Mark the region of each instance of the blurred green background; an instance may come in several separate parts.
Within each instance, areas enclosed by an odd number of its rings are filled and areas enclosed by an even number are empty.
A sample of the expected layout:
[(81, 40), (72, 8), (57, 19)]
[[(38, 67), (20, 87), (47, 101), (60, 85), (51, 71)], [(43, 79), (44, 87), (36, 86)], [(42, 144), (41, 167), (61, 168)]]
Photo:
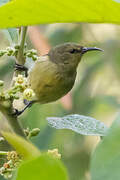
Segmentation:
[[(118, 90), (120, 86), (119, 80), (120, 76), (120, 26), (115, 25), (103, 24), (89, 24), (85, 23), (75, 24), (70, 23), (66, 24), (61, 24), (43, 25), (36, 27), (30, 27), (34, 28), (29, 31), (27, 39), (28, 49), (33, 48), (37, 46), (39, 42), (34, 41), (36, 37), (36, 33), (34, 31), (37, 29), (40, 33), (40, 37), (45, 44), (42, 46), (54, 46), (61, 43), (68, 42), (75, 42), (79, 43), (84, 46), (96, 46), (103, 49), (105, 52), (92, 52), (85, 54), (83, 58), (81, 63), (79, 64), (78, 73), (75, 85), (70, 94), (60, 101), (54, 103), (43, 105), (35, 104), (23, 114), (20, 118), (21, 123), (24, 128), (28, 127), (31, 129), (36, 127), (40, 127), (40, 133), (38, 136), (31, 139), (34, 144), (39, 148), (44, 151), (51, 149), (58, 148), (62, 156), (62, 160), (68, 169), (70, 180), (90, 180), (89, 165), (91, 154), (99, 140), (99, 137), (88, 136), (82, 136), (73, 132), (69, 130), (57, 130), (49, 127), (45, 117), (56, 116), (63, 116), (69, 114), (79, 114), (93, 117), (103, 122), (109, 126), (115, 118), (120, 106), (120, 94)], [(7, 57), (2, 57), (0, 60), (0, 79), (5, 81), (5, 85), (7, 89), (11, 79), (13, 71), (14, 59)], [(7, 37), (1, 29), (0, 34), (0, 49), (3, 49), (10, 45)], [(7, 122), (0, 113), (0, 125), (1, 129), (5, 128)], [(5, 143), (0, 143), (0, 150), (6, 150), (10, 147)], [(2, 156), (0, 159), (0, 165), (2, 165), (5, 160)], [(4, 179), (0, 175), (0, 180)], [(34, 36), (29, 32), (33, 32)]]

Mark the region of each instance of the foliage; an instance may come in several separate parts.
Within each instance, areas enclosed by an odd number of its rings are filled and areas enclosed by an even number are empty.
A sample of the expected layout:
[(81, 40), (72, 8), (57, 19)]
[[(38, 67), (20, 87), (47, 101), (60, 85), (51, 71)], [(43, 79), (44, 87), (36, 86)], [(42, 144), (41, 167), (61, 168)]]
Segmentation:
[[(101, 43), (97, 43), (94, 40), (91, 44), (95, 44), (103, 46), (106, 53), (104, 56), (95, 56), (97, 55), (86, 56), (88, 60), (87, 68), (82, 64), (82, 78), (78, 82), (77, 86), (74, 88), (72, 96), (73, 102), (73, 107), (69, 112), (57, 104), (51, 105), (47, 105), (40, 107), (38, 105), (29, 110), (27, 114), (21, 118), (23, 125), (26, 129), (29, 126), (33, 128), (34, 126), (41, 127), (40, 135), (32, 140), (40, 149), (44, 149), (45, 151), (50, 147), (58, 146), (63, 153), (63, 160), (67, 167), (70, 175), (71, 180), (86, 179), (86, 172), (88, 172), (88, 166), (90, 157), (89, 148), (85, 148), (84, 144), (85, 142), (85, 137), (75, 134), (71, 131), (63, 130), (57, 132), (48, 126), (44, 119), (49, 116), (62, 116), (63, 118), (52, 117), (48, 118), (48, 122), (54, 127), (58, 129), (71, 129), (76, 132), (83, 135), (90, 135), (105, 136), (101, 141), (97, 147), (91, 158), (91, 172), (92, 180), (100, 180), (98, 179), (107, 180), (120, 179), (119, 167), (120, 163), (119, 150), (119, 141), (120, 115), (108, 131), (107, 127), (102, 122), (95, 120), (98, 118), (102, 120), (106, 118), (107, 112), (110, 119), (111, 114), (119, 110), (120, 104), (118, 100), (119, 95), (112, 95), (101, 93), (101, 89), (105, 91), (109, 87), (103, 85), (103, 81), (110, 81), (110, 86), (112, 80), (103, 76), (100, 89), (95, 95), (91, 96), (92, 87), (96, 87), (95, 81), (96, 74), (100, 77), (102, 73), (106, 72), (107, 67), (110, 69), (109, 74), (112, 74), (113, 81), (119, 79), (120, 74), (119, 61), (120, 56), (119, 53), (119, 48), (120, 40), (119, 38), (114, 42), (111, 38), (109, 42), (105, 40)], [(94, 0), (89, 1), (80, 0), (82, 1), (75, 0), (74, 3), (66, 0), (62, 3), (58, 1), (46, 1), (16, 0), (9, 1), (2, 0), (0, 4), (0, 16), (5, 20), (0, 22), (0, 27), (2, 28), (43, 23), (62, 22), (97, 22), (120, 23), (119, 11), (120, 7), (119, 1), (107, 0), (106, 1), (102, 0), (99, 3)], [(16, 173), (16, 177), (14, 179), (19, 180), (30, 179), (28, 180), (39, 179), (47, 180), (51, 178), (56, 180), (63, 179), (67, 180), (68, 178), (65, 168), (61, 161), (56, 159), (51, 156), (42, 153), (32, 144), (18, 136), (11, 133), (2, 132), (4, 136), (7, 140), (26, 160), (21, 164)], [(86, 30), (91, 28), (86, 25), (77, 24), (69, 31), (61, 26), (59, 29), (52, 29), (51, 33), (45, 33), (52, 45), (53, 45), (68, 41), (85, 41), (83, 28)], [(3, 31), (5, 35), (9, 40), (10, 45), (17, 44), (19, 43), (19, 28), (11, 28)], [(10, 67), (12, 60), (8, 61), (4, 61), (4, 64), (1, 63), (0, 72), (1, 77), (4, 77), (7, 69), (8, 77), (11, 70), (7, 68)], [(36, 59), (36, 51), (27, 50), (25, 55), (29, 59)], [(73, 115), (65, 116), (68, 114), (84, 114), (87, 116), (78, 115)], [(96, 116), (96, 119), (89, 117), (88, 116)], [(45, 30), (49, 28), (48, 26), (42, 28)], [(10, 80), (10, 76), (5, 79)], [(6, 5), (2, 5), (7, 2), (9, 2)], [(6, 52), (8, 53), (8, 48)]]
[[(0, 21), (0, 27), (2, 28), (11, 27), (15, 27), (23, 25), (39, 24), (48, 23), (52, 23), (57, 22), (61, 23), (66, 22), (91, 22), (116, 23), (120, 23), (120, 17), (119, 12), (120, 8), (120, 4), (112, 0), (105, 0), (107, 1), (101, 0), (99, 2), (99, 6), (97, 1), (93, 0), (89, 1), (89, 0), (84, 1), (84, 0), (78, 1), (80, 0), (75, 0), (74, 3), (72, 1), (64, 0), (64, 2), (57, 1), (55, 0), (51, 2), (52, 1), (33, 0), (35, 1), (29, 0), (25, 0), (27, 1), (21, 0), (13, 0), (8, 3), (0, 8), (0, 17), (4, 19), (4, 21)], [(107, 12), (106, 14), (106, 10), (107, 8)]]
[(119, 170), (120, 162), (120, 151), (119, 153), (120, 145), (119, 141), (120, 137), (120, 114), (115, 121), (114, 120), (113, 124), (109, 130), (108, 134), (101, 142), (97, 147), (95, 151), (92, 156), (91, 166), (91, 170), (92, 180), (111, 180), (116, 179), (116, 180), (120, 179), (120, 174)]
[(64, 180), (68, 180), (68, 179), (65, 168), (64, 168), (62, 163), (58, 160), (50, 156), (44, 154), (39, 157), (30, 161), (26, 161), (25, 163), (21, 164), (20, 168), (19, 166), (18, 174), (16, 180), (26, 180), (26, 178), (31, 179), (29, 180), (39, 179), (50, 180), (48, 179), (57, 180), (55, 179), (59, 180), (63, 179)]
[(47, 118), (49, 124), (53, 127), (57, 129), (70, 129), (80, 134), (85, 135), (92, 135), (101, 136), (105, 136), (107, 132), (107, 127), (104, 125), (105, 124), (93, 118), (80, 115), (75, 114), (73, 115), (68, 115), (64, 117), (60, 118), (56, 117), (51, 117)]
[(47, 180), (51, 177), (53, 180), (57, 179), (61, 179), (66, 180), (68, 179), (66, 171), (62, 163), (54, 157), (51, 155), (45, 154), (39, 155), (41, 154), (39, 150), (34, 146), (30, 143), (25, 140), (21, 137), (20, 137), (15, 134), (7, 133), (3, 132), (3, 135), (6, 139), (17, 151), (24, 159), (29, 160), (24, 162), (20, 165), (20, 166), (17, 172), (16, 179), (17, 180), (21, 179), (22, 178), (24, 180), (27, 178), (31, 179), (31, 180), (40, 178), (46, 180)]

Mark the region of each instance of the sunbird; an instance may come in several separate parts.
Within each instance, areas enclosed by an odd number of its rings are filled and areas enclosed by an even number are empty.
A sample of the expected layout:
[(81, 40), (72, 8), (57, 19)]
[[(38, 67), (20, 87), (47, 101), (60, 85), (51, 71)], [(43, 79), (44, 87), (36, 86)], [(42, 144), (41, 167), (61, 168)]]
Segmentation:
[[(22, 111), (16, 111), (16, 114), (19, 115), (28, 107), (32, 104), (36, 102), (38, 102), (41, 104), (49, 103), (57, 100), (64, 96), (73, 88), (75, 81), (77, 73), (77, 69), (78, 65), (81, 60), (82, 56), (87, 52), (92, 51), (103, 51), (102, 49), (94, 47), (84, 47), (76, 43), (73, 43), (69, 42), (71, 43), (66, 43), (59, 45), (56, 46), (50, 49), (49, 53), (45, 55), (39, 57), (39, 58), (28, 73), (28, 81), (31, 89), (33, 89), (35, 93), (35, 97), (36, 97), (34, 101), (30, 101)], [(18, 70), (19, 68), (20, 64), (19, 66), (18, 64)]]

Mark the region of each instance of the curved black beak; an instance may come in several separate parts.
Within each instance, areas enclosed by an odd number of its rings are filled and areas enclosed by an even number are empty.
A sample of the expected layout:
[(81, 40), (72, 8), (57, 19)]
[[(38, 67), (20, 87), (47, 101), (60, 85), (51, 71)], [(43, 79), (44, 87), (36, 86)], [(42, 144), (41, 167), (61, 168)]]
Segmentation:
[(105, 51), (99, 48), (93, 47), (83, 47), (82, 50), (82, 54), (83, 54), (89, 51), (95, 51), (93, 50), (100, 51)]

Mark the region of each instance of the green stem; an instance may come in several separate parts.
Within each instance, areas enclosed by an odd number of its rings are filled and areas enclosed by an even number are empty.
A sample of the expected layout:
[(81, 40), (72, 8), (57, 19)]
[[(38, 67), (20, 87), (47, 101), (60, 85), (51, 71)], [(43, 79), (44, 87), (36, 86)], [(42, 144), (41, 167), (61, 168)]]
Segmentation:
[(21, 65), (24, 65), (25, 61), (24, 54), (24, 47), (26, 35), (27, 29), (27, 27), (21, 27), (21, 33), (20, 42), (20, 46), (17, 57), (16, 62)]
[[(24, 65), (25, 61), (24, 54), (24, 47), (27, 30), (27, 27), (21, 27), (20, 42), (19, 41), (20, 46), (18, 52), (18, 54), (16, 58), (16, 63), (21, 64), (19, 65)], [(20, 125), (16, 116), (13, 116), (12, 110), (9, 114), (6, 110), (4, 113), (4, 111), (2, 112), (7, 119), (9, 123), (14, 131), (15, 132), (19, 135), (23, 136), (24, 138), (25, 136), (25, 135)], [(12, 87), (14, 84), (14, 80), (13, 80), (15, 76), (19, 74), (21, 72), (17, 71), (15, 73), (14, 71), (13, 78), (11, 84)]]
[[(27, 27), (21, 27), (20, 41), (19, 44), (20, 45), (16, 59), (16, 63), (22, 65), (26, 64), (25, 63), (24, 52), (24, 47), (26, 36), (27, 31)], [(15, 76), (16, 76), (21, 73), (21, 72), (17, 70), (17, 71), (14, 72), (13, 77), (11, 83), (10, 87), (11, 85), (11, 88), (14, 84), (14, 80), (13, 80)]]

